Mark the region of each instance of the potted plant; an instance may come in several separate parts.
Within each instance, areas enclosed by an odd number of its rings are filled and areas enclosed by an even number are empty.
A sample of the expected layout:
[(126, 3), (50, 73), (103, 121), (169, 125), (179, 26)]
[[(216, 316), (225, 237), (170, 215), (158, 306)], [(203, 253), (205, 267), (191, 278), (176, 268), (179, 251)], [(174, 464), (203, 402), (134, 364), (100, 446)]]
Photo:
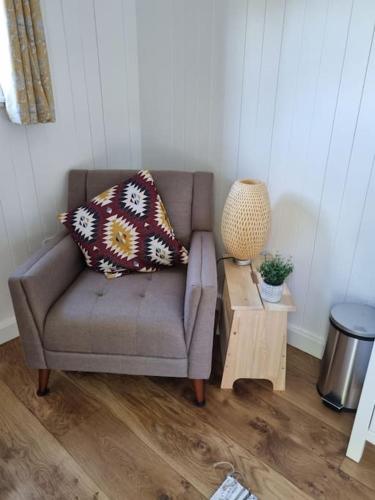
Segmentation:
[(269, 302), (279, 302), (281, 299), (284, 281), (292, 272), (294, 267), (291, 258), (285, 258), (278, 254), (272, 257), (266, 257), (264, 262), (260, 265), (259, 270), (262, 277), (261, 290), (261, 295), (263, 299)]

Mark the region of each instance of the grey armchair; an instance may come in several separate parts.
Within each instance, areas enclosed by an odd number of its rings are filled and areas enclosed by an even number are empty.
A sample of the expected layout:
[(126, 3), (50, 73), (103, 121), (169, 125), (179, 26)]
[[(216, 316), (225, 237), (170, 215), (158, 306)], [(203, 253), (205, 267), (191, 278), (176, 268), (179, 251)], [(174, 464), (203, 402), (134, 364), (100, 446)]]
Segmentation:
[[(102, 275), (86, 268), (80, 251), (69, 235), (64, 232), (45, 245), (10, 277), (9, 284), (26, 361), (29, 366), (39, 370), (39, 386), (37, 394), (42, 396), (48, 393), (48, 377), (51, 369), (181, 377), (193, 379), (197, 405), (204, 405), (204, 380), (210, 375), (217, 285), (215, 250), (212, 229), (212, 174), (165, 171), (152, 171), (154, 178), (168, 212), (177, 237), (190, 249), (189, 264), (152, 273), (131, 274), (114, 280), (108, 280)], [(68, 208), (75, 207), (115, 184), (133, 175), (133, 170), (74, 170), (69, 173), (68, 196)]]

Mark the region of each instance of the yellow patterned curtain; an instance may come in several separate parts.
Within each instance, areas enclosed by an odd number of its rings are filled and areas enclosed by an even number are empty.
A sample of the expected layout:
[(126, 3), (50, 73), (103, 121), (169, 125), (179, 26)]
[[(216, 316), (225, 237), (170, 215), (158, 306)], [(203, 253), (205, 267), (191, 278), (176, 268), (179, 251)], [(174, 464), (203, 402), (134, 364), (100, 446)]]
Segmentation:
[(29, 124), (51, 122), (55, 121), (54, 103), (46, 43), (39, 0), (0, 0), (1, 5), (0, 14), (0, 82), (5, 98), (5, 104), (10, 120), (18, 124)]

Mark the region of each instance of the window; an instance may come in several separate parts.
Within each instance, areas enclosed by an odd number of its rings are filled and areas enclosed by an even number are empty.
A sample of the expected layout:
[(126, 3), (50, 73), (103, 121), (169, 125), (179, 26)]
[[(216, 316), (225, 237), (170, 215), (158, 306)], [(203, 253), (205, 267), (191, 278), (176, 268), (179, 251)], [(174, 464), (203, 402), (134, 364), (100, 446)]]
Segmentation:
[[(55, 120), (52, 91), (48, 61), (46, 54), (45, 41), (39, 0), (0, 0), (0, 84), (5, 101), (7, 114), (11, 121), (18, 124), (47, 123)], [(30, 70), (36, 66), (40, 71)]]

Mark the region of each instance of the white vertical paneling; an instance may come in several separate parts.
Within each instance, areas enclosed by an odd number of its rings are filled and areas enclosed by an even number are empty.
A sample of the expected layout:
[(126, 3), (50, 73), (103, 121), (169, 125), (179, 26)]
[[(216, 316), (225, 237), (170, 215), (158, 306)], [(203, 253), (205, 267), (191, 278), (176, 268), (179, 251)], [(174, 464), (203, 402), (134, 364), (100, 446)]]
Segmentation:
[(131, 148), (130, 164), (131, 168), (137, 169), (142, 167), (141, 147), (141, 131), (139, 101), (139, 82), (138, 59), (138, 44), (135, 0), (123, 0), (122, 5), (122, 20), (123, 34), (125, 46), (125, 67), (127, 83), (127, 104), (129, 120), (129, 132)]
[(143, 164), (151, 168), (173, 168), (174, 161), (172, 144), (173, 138), (173, 126), (172, 113), (174, 84), (172, 60), (174, 56), (173, 21), (174, 12), (179, 8), (180, 0), (160, 0), (156, 2), (149, 0), (141, 0), (136, 2), (137, 14), (137, 26), (139, 57), (140, 107), (142, 130), (142, 142)]
[[(374, 28), (373, 24), (372, 29), (371, 52), (368, 59), (364, 83), (361, 95), (360, 106), (350, 153), (344, 189), (341, 200), (340, 213), (336, 233), (335, 245), (333, 250), (336, 255), (334, 270), (338, 271), (342, 268), (346, 270), (345, 276), (341, 272), (335, 284), (335, 291), (338, 298), (342, 299), (346, 296), (350, 279), (361, 227), (362, 220), (371, 183), (372, 172), (375, 152), (375, 132), (374, 128), (375, 102), (374, 90), (375, 86), (375, 57)], [(370, 238), (367, 244), (371, 244)]]
[[(17, 195), (19, 205), (19, 209), (15, 211), (16, 220), (14, 220), (15, 225), (14, 229), (19, 231), (22, 226), (22, 239), (23, 257), (34, 250), (39, 247), (43, 232), (42, 220), (40, 210), (38, 199), (35, 187), (35, 181), (32, 162), (31, 164), (26, 133), (26, 127), (9, 126), (8, 122), (4, 115), (2, 118), (2, 135), (5, 140), (2, 147), (8, 149), (11, 160), (13, 173), (9, 171), (10, 180), (14, 175), (15, 185), (15, 191)], [(8, 205), (13, 212), (15, 208), (15, 200)], [(19, 223), (22, 217), (22, 225)]]
[(375, 266), (372, 265), (372, 261), (374, 252), (373, 229), (375, 226), (375, 155), (371, 169), (370, 180), (365, 199), (365, 203), (361, 221), (358, 228), (358, 236), (356, 239), (356, 246), (347, 291), (347, 299), (351, 301), (356, 301), (361, 300), (370, 304), (375, 304)]
[[(77, 146), (75, 160), (76, 165), (81, 165), (87, 168), (93, 168), (95, 163), (94, 161), (93, 140), (91, 127), (89, 106), (87, 88), (87, 83), (84, 53), (82, 49), (83, 38), (86, 30), (81, 17), (79, 8), (77, 4), (74, 0), (61, 0), (62, 17), (67, 58), (67, 63), (73, 108), (74, 126), (74, 133), (76, 138)], [(81, 7), (83, 10), (84, 3)]]
[[(212, 50), (213, 28), (213, 12), (215, 0), (208, 0), (203, 4), (197, 0), (195, 8), (197, 18), (198, 34), (196, 50), (197, 61), (196, 74), (195, 76), (197, 93), (196, 98), (196, 108), (195, 121), (192, 125), (195, 134), (194, 138), (193, 149), (194, 153), (191, 168), (199, 170), (205, 170), (213, 168), (209, 155), (210, 121), (210, 95), (212, 80)], [(199, 123), (203, 126), (200, 130), (194, 123)], [(190, 167), (189, 162), (185, 164), (186, 168)], [(189, 72), (187, 67), (184, 72)], [(187, 98), (184, 103), (188, 103)]]
[[(169, 62), (171, 66), (169, 70), (172, 78), (171, 85), (170, 106), (171, 104), (170, 125), (171, 140), (168, 155), (168, 164), (177, 170), (181, 170), (185, 168), (186, 160), (186, 147), (185, 124), (186, 116), (185, 111), (186, 93), (186, 89), (189, 85), (185, 76), (189, 73), (188, 57), (185, 40), (187, 25), (185, 21), (186, 1), (173, 1), (171, 5), (171, 56)], [(142, 129), (147, 128), (147, 111), (145, 106), (143, 106), (141, 115)], [(142, 18), (138, 18), (138, 26), (140, 27), (143, 23)], [(196, 33), (192, 33), (191, 39), (196, 40)], [(140, 61), (144, 58), (140, 50)], [(142, 45), (145, 50), (146, 47), (144, 42)], [(143, 95), (142, 94), (141, 104), (143, 101)], [(150, 157), (151, 165), (153, 160)], [(193, 30), (192, 25), (189, 29)], [(142, 144), (144, 149), (145, 143)]]
[(206, 2), (182, 0), (173, 1), (167, 0), (155, 2), (151, 0), (137, 1), (137, 21), (138, 35), (143, 164), (151, 168), (168, 168), (193, 170), (207, 168), (216, 172), (218, 180), (217, 187), (217, 203), (220, 207), (226, 191), (235, 176), (238, 153), (239, 121), (241, 110), (241, 84), (243, 76), (243, 66), (247, 4), (245, 0), (239, 2), (213, 1)]
[[(306, 280), (298, 279), (306, 270), (305, 262), (310, 248), (308, 240), (314, 229), (314, 223), (318, 209), (319, 188), (315, 189), (320, 180), (321, 174), (317, 169), (315, 164), (311, 165), (308, 151), (314, 124), (314, 118), (323, 46), (326, 29), (327, 13), (327, 2), (322, 0), (312, 3), (306, 1), (303, 17), (304, 21), (302, 37), (298, 53), (295, 84), (293, 88), (293, 96), (289, 95), (292, 113), (290, 127), (288, 131), (287, 142), (283, 156), (273, 158), (273, 163), (269, 178), (272, 196), (278, 188), (275, 184), (273, 176), (276, 161), (282, 170), (278, 173), (283, 175), (284, 183), (280, 188), (277, 198), (273, 199), (279, 214), (283, 219), (277, 234), (279, 239), (271, 240), (270, 244), (273, 248), (294, 256), (295, 272), (290, 279), (290, 284), (294, 291), (297, 308), (297, 312), (290, 317), (293, 323), (301, 328), (301, 319), (303, 312), (303, 301), (306, 284)], [(307, 185), (306, 180), (310, 168), (314, 168), (316, 183)], [(288, 220), (289, 231), (282, 230)], [(283, 98), (280, 94), (279, 101)]]
[(13, 255), (10, 240), (11, 236), (8, 230), (6, 220), (6, 212), (4, 211), (3, 204), (0, 199), (0, 255), (1, 260), (0, 273), (0, 322), (5, 320), (9, 317), (13, 315), (7, 286), (8, 274), (8, 270), (15, 266), (12, 256)]
[[(77, 28), (78, 29), (81, 42), (79, 46), (82, 52), (83, 66), (83, 75), (85, 80), (86, 94), (89, 115), (90, 135), (94, 168), (104, 168), (108, 167), (108, 160), (107, 145), (105, 129), (103, 103), (102, 96), (103, 92), (101, 82), (101, 71), (100, 67), (97, 47), (98, 43), (96, 28), (95, 13), (92, 0), (80, 0), (79, 2), (75, 2), (77, 11), (76, 17), (79, 21)], [(77, 45), (73, 49), (77, 50)]]
[[(178, 86), (173, 97), (173, 110), (180, 110), (172, 116), (174, 130), (180, 129), (179, 136), (183, 138), (183, 168), (193, 170), (207, 168), (206, 162), (209, 128), (209, 107), (211, 42), (212, 34), (211, 19), (213, 6), (212, 1), (203, 3), (196, 0), (190, 2), (185, 0), (180, 4), (182, 8), (177, 10), (177, 14), (180, 18), (178, 22), (183, 30), (179, 32), (174, 29), (174, 34), (177, 38), (180, 48), (181, 60), (184, 66), (183, 71), (183, 77), (184, 83), (182, 87), (184, 91), (182, 97), (178, 93)], [(173, 63), (173, 73), (175, 80), (179, 80), (179, 62), (175, 59)], [(200, 127), (195, 127), (198, 122)], [(176, 61), (178, 66), (174, 67)]]
[(26, 223), (23, 211), (21, 209), (21, 198), (17, 188), (16, 177), (13, 160), (9, 150), (9, 137), (7, 133), (7, 122), (5, 117), (1, 115), (0, 122), (0, 149), (2, 153), (1, 162), (1, 170), (2, 178), (0, 184), (0, 198), (4, 230), (7, 237), (0, 241), (10, 253), (9, 259), (5, 262), (12, 262), (13, 266), (23, 261), (28, 254), (28, 242), (26, 230)]
[[(305, 290), (301, 296), (300, 320), (304, 325), (305, 317), (305, 312), (311, 310), (310, 302), (316, 299), (310, 295), (316, 285), (318, 295), (324, 294), (320, 287), (312, 261), (319, 241), (328, 242), (328, 236), (325, 215), (322, 211), (322, 200), (328, 166), (329, 153), (332, 142), (343, 72), (348, 36), (348, 31), (351, 20), (352, 8), (352, 0), (336, 0), (329, 3), (319, 74), (316, 91), (315, 103), (311, 126), (311, 132), (305, 160), (306, 165), (304, 183), (306, 187), (305, 191), (310, 202), (314, 207), (314, 215), (310, 232), (300, 239), (300, 251), (304, 257), (304, 262), (300, 271)], [(321, 267), (319, 277), (323, 279), (325, 270)], [(323, 216), (325, 223), (320, 227), (319, 223)], [(325, 255), (325, 260), (328, 264), (329, 256)], [(318, 226), (320, 233), (317, 239), (317, 232)]]
[[(296, 111), (296, 93), (298, 82), (299, 68), (302, 56), (303, 42), (303, 33), (305, 25), (306, 2), (297, 0), (292, 0), (287, 3), (284, 28), (283, 43), (280, 58), (279, 78), (275, 111), (273, 137), (272, 135), (269, 171), (269, 191), (273, 203), (272, 224), (272, 245), (284, 253), (290, 246), (290, 240), (286, 239), (289, 233), (283, 229), (284, 221), (294, 212), (291, 199), (284, 195), (289, 191), (289, 181), (293, 179), (293, 170), (288, 163), (288, 157), (290, 142), (292, 136), (294, 119)], [(290, 223), (288, 227), (293, 227)]]
[[(326, 326), (329, 309), (332, 303), (344, 298), (349, 269), (343, 266), (342, 252), (346, 255), (346, 247), (352, 245), (353, 241), (345, 237), (343, 231), (339, 232), (339, 223), (348, 172), (358, 121), (363, 90), (365, 81), (374, 26), (375, 6), (373, 2), (358, 0), (354, 3), (348, 32), (344, 59), (327, 159), (324, 183), (321, 193), (319, 216), (312, 261), (308, 294), (306, 298), (304, 321), (305, 328), (322, 336)], [(356, 203), (362, 203), (358, 198), (352, 208), (356, 211)], [(346, 226), (346, 221), (341, 219), (342, 228)], [(342, 247), (337, 245), (339, 234)], [(330, 284), (322, 288), (322, 282)], [(358, 164), (354, 168), (362, 168)]]
[(266, 12), (266, 0), (249, 0), (248, 5), (246, 32), (246, 42), (243, 73), (243, 80), (241, 92), (242, 96), (239, 151), (238, 164), (238, 177), (242, 178), (250, 175), (255, 178), (260, 178), (265, 173), (259, 170), (254, 162), (255, 139), (256, 135), (261, 76)]
[(49, 124), (40, 124), (32, 126), (26, 128), (29, 148), (35, 176), (38, 196), (43, 222), (45, 236), (57, 231), (58, 225), (56, 214), (64, 209), (66, 196), (66, 171), (73, 167), (78, 148), (78, 139), (76, 135), (76, 127), (74, 117), (74, 106), (72, 96), (72, 86), (65, 40), (65, 29), (63, 19), (62, 5), (60, 0), (49, 0), (42, 3), (48, 47), (55, 101), (56, 115), (56, 122)]
[(55, 213), (65, 206), (66, 171), (73, 167), (107, 168), (138, 167), (194, 170), (205, 169), (215, 172), (215, 213), (217, 230), (226, 193), (235, 177), (256, 177), (268, 181), (274, 220), (268, 248), (294, 256), (295, 272), (289, 281), (299, 309), (291, 319), (291, 341), (318, 356), (324, 342), (329, 308), (334, 301), (350, 299), (375, 303), (374, 289), (375, 267), (370, 256), (374, 246), (375, 142), (373, 122), (375, 111), (375, 78), (374, 45), (375, 3), (371, 0), (156, 0), (46, 0), (42, 1), (55, 95), (57, 123), (19, 128), (0, 116), (1, 176), (8, 181), (0, 186), (0, 250), (2, 261), (0, 276), (0, 324), (8, 324), (12, 315), (5, 277), (48, 235), (56, 231)]
[[(250, 9), (248, 17), (247, 38), (245, 59), (246, 77), (244, 83), (242, 101), (242, 114), (240, 152), (239, 159), (238, 177), (249, 176), (267, 181), (272, 137), (275, 114), (275, 106), (279, 72), (280, 52), (282, 44), (286, 7), (285, 2), (278, 0), (270, 0), (266, 2), (257, 2), (250, 2), (250, 6), (258, 10), (259, 16)], [(255, 83), (255, 93), (251, 90)]]
[[(375, 3), (368, 0), (250, 0), (242, 2), (214, 1), (210, 7), (208, 2), (174, 2), (142, 0), (137, 3), (142, 137), (142, 149), (149, 166), (194, 169), (205, 165), (216, 174), (216, 228), (219, 229), (221, 212), (227, 190), (235, 177), (256, 177), (268, 181), (273, 209), (273, 226), (268, 248), (294, 256), (295, 272), (290, 281), (299, 310), (291, 319), (292, 340), (318, 356), (324, 342), (329, 309), (333, 301), (344, 297), (370, 300), (373, 294), (366, 279), (363, 292), (359, 293), (362, 263), (358, 255), (366, 252), (368, 240), (366, 233), (371, 220), (370, 158), (375, 145), (369, 120), (373, 114), (371, 93), (364, 92), (372, 86), (370, 65), (366, 74), (375, 18)], [(208, 161), (197, 141), (200, 136), (203, 144), (208, 136)], [(199, 19), (204, 19), (205, 31), (199, 25)], [(212, 40), (208, 46), (208, 31)]]
[(139, 167), (141, 163), (136, 24), (134, 0), (96, 2), (95, 9), (93, 0), (41, 0), (49, 54), (56, 109), (56, 123), (35, 125), (25, 127), (12, 124), (7, 120), (4, 109), (0, 108), (0, 262), (0, 342), (15, 330), (12, 326), (13, 314), (8, 290), (7, 279), (15, 267), (27, 258), (41, 243), (44, 237), (49, 236), (61, 228), (56, 220), (57, 213), (66, 207), (66, 189), (67, 171), (72, 168)]
[(215, 2), (215, 17), (213, 29), (212, 58), (212, 90), (210, 118), (210, 148), (211, 154), (210, 159), (211, 169), (215, 174), (215, 217), (217, 229), (220, 223), (222, 207), (228, 190), (236, 175), (238, 159), (242, 97), (242, 89), (244, 74), (244, 60), (246, 44), (246, 25), (248, 18), (248, 1), (228, 2), (223, 0)]
[(133, 16), (132, 20), (135, 22), (135, 10), (124, 13), (126, 3), (121, 0), (110, 0), (105, 2), (94, 0), (95, 17), (98, 41), (98, 51), (101, 79), (104, 118), (109, 166), (113, 168), (131, 168), (134, 164), (139, 165), (139, 151), (135, 151), (139, 145), (138, 130), (134, 131), (134, 115), (139, 113), (133, 101), (131, 108), (129, 103), (134, 97), (130, 91), (135, 86), (129, 82), (137, 75), (137, 68), (128, 67), (133, 60), (127, 60), (127, 54), (137, 49), (136, 38), (136, 31), (131, 32), (125, 31), (125, 16)]

